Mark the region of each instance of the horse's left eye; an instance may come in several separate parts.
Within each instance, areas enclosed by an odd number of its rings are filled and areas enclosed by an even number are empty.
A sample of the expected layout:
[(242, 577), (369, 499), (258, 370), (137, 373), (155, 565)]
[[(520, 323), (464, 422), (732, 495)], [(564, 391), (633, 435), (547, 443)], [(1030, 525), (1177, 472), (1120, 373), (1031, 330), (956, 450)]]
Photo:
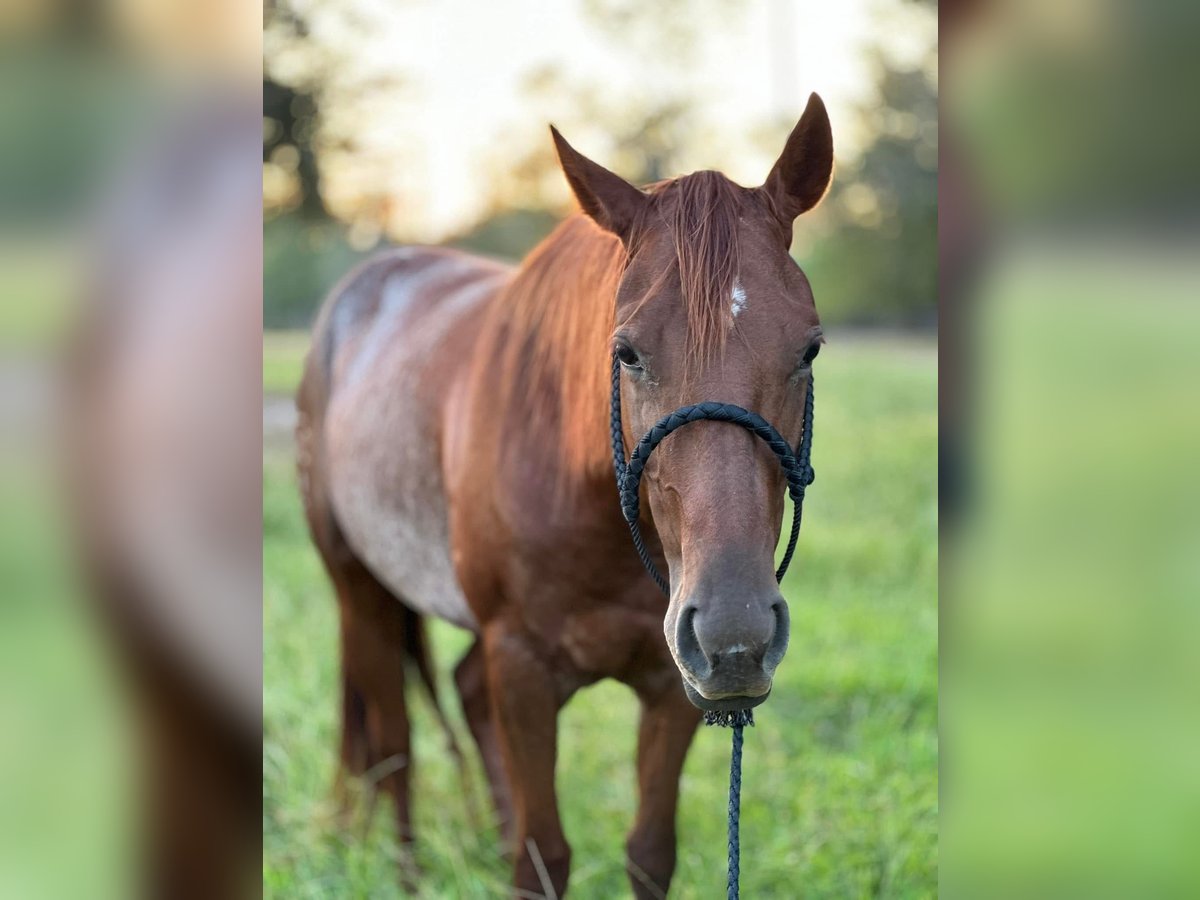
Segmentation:
[(631, 368), (641, 368), (641, 363), (638, 354), (628, 344), (622, 343), (618, 343), (615, 348), (615, 351), (619, 361), (625, 366)]
[(802, 361), (802, 366), (809, 366), (818, 355), (820, 348), (820, 342), (814, 342), (805, 352)]

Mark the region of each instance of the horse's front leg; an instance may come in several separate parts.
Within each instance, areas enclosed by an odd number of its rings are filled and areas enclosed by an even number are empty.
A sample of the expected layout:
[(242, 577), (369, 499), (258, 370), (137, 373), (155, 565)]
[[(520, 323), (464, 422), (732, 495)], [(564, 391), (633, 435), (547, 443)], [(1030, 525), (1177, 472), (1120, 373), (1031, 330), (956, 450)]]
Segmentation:
[(673, 665), (668, 662), (671, 671), (653, 679), (653, 685), (636, 685), (642, 704), (637, 753), (639, 804), (636, 820), (626, 842), (626, 865), (635, 898), (660, 898), (666, 895), (676, 864), (676, 816), (680, 776), (687, 752), (702, 714), (687, 699)]
[(563, 896), (569, 876), (570, 850), (561, 826), (555, 790), (557, 714), (567, 698), (553, 670), (530, 637), (520, 628), (503, 621), (489, 623), (484, 632), (484, 646), (490, 702), (508, 776), (515, 821), (514, 887), (535, 896)]

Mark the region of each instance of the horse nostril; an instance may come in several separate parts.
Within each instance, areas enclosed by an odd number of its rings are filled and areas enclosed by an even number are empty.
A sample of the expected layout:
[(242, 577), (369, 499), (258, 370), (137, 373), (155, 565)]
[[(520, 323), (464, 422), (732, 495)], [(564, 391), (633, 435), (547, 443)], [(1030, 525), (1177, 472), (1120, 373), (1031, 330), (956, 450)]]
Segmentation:
[(763, 656), (763, 669), (769, 673), (773, 672), (785, 655), (789, 641), (790, 631), (790, 617), (786, 602), (781, 599), (772, 605), (771, 610), (775, 617), (774, 632)]
[(700, 680), (708, 678), (715, 663), (715, 659), (710, 663), (701, 646), (695, 628), (695, 618), (698, 610), (695, 606), (686, 606), (680, 615), (676, 631), (676, 647), (680, 661), (692, 676)]

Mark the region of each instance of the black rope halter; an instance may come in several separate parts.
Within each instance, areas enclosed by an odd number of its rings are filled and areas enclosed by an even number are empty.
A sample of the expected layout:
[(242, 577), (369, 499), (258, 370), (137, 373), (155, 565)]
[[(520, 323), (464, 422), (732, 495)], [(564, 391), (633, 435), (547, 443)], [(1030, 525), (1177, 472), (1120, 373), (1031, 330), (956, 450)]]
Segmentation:
[[(622, 423), (620, 381), (621, 363), (614, 353), (612, 361), (611, 413), (610, 420), (614, 465), (622, 512), (629, 526), (634, 546), (646, 570), (666, 596), (670, 595), (669, 584), (660, 573), (645, 546), (639, 525), (640, 506), (639, 493), (641, 478), (650, 455), (669, 434), (687, 424), (698, 421), (724, 421), (743, 427), (767, 443), (778, 459), (784, 471), (793, 505), (792, 526), (786, 550), (776, 573), (776, 581), (781, 581), (789, 566), (796, 547), (801, 525), (803, 501), (806, 489), (815, 479), (810, 462), (813, 424), (813, 378), (810, 370), (805, 397), (801, 443), (798, 454), (772, 425), (759, 415), (734, 404), (706, 402), (684, 406), (662, 417), (638, 442), (630, 459), (626, 462)], [(727, 726), (733, 728), (728, 816), (728, 899), (737, 900), (739, 892), (739, 830), (743, 726), (753, 724), (752, 709), (704, 713), (706, 724)]]

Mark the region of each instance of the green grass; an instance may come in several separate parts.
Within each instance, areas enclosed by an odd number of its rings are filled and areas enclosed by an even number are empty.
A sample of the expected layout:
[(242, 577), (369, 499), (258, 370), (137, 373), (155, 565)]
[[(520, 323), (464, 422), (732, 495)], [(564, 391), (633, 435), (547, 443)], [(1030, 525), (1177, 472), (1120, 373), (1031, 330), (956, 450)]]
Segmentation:
[[(742, 830), (742, 886), (745, 897), (934, 897), (937, 892), (937, 660), (936, 357), (932, 345), (897, 341), (839, 340), (836, 334), (819, 361), (814, 463), (818, 476), (809, 496), (799, 551), (784, 587), (792, 613), (792, 640), (771, 698), (746, 736)], [(336, 616), (328, 585), (302, 523), (290, 462), (278, 454), (266, 459), (264, 486), (264, 893), (270, 897), (398, 897), (390, 819), (382, 810), (365, 840), (336, 828), (329, 799), (336, 749)], [(571, 897), (606, 898), (630, 895), (622, 866), (623, 840), (634, 813), (633, 756), (637, 705), (627, 688), (608, 681), (577, 694), (562, 714), (558, 785), (565, 830), (574, 850)], [(415, 703), (415, 813), (423, 897), (505, 897), (509, 869), (500, 858), (496, 832), (471, 826), (457, 779), (426, 705)], [(683, 778), (679, 856), (672, 897), (707, 898), (723, 894), (729, 733), (708, 728), (697, 735)], [(445, 675), (468, 644), (468, 636), (441, 624), (433, 630), (440, 668)], [(450, 682), (443, 691), (465, 737)]]
[(309, 334), (304, 331), (265, 331), (263, 339), (263, 391), (268, 394), (293, 394), (300, 381), (305, 357), (309, 344)]

